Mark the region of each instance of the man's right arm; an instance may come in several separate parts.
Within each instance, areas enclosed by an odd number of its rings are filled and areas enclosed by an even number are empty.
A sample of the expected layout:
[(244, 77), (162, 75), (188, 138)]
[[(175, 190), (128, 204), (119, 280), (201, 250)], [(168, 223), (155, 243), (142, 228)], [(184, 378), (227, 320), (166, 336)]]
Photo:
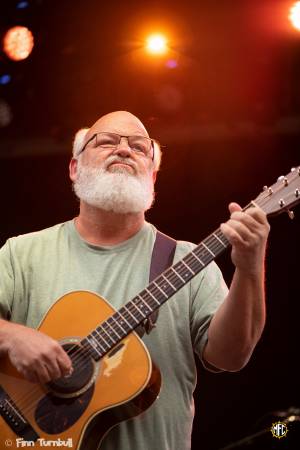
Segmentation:
[(0, 356), (7, 356), (14, 367), (20, 372), (22, 376), (30, 381), (35, 382), (45, 383), (63, 376), (70, 374), (72, 370), (71, 360), (58, 342), (50, 337), (39, 331), (28, 327), (0, 319)]
[[(9, 321), (12, 314), (14, 300), (16, 281), (16, 274), (12, 249), (12, 240), (8, 240), (4, 246), (0, 249), (0, 272), (1, 276), (0, 281), (0, 357), (7, 356), (12, 364), (22, 376), (30, 381), (35, 382), (45, 383), (63, 376), (70, 373), (72, 365), (68, 356), (58, 342), (35, 329)], [(20, 322), (22, 319), (22, 314), (20, 311)]]

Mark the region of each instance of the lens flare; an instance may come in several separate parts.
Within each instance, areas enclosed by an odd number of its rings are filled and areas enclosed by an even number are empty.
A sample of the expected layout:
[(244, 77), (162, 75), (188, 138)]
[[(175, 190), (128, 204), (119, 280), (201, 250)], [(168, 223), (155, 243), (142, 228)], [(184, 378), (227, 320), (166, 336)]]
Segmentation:
[(146, 48), (149, 53), (154, 54), (165, 54), (168, 50), (167, 41), (166, 37), (161, 34), (152, 34), (147, 38), (146, 43)]

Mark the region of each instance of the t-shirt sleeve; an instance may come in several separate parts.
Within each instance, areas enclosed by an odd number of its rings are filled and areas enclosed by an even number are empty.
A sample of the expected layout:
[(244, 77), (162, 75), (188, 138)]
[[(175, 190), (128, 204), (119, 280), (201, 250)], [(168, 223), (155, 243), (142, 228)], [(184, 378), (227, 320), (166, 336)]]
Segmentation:
[(12, 263), (10, 246), (9, 239), (4, 246), (0, 250), (0, 318), (9, 320), (11, 316), (13, 299), (14, 295), (14, 273)]
[(207, 333), (210, 322), (214, 314), (226, 297), (228, 293), (228, 289), (219, 268), (216, 263), (212, 262), (193, 280), (191, 287), (191, 302), (190, 321), (191, 335), (194, 351), (199, 357), (204, 367), (209, 370), (214, 371), (218, 371), (218, 370), (206, 363), (203, 357), (203, 352), (208, 339)]

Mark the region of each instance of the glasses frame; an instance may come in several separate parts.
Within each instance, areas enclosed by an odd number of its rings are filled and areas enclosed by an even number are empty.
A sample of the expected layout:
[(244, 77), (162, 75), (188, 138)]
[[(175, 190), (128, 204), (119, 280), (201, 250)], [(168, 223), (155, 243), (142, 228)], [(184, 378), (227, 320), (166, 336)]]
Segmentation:
[[(121, 135), (117, 133), (109, 132), (99, 132), (93, 134), (84, 145), (80, 151), (78, 152), (77, 157), (84, 151), (89, 143), (100, 134), (112, 134), (118, 136), (119, 136), (120, 140), (119, 143), (114, 146), (110, 147), (115, 149), (120, 143), (121, 142), (121, 138), (127, 138), (127, 141), (129, 145), (128, 138), (129, 138), (133, 136), (138, 136), (140, 135)], [(159, 145), (157, 141), (151, 138), (145, 136), (139, 136), (141, 137), (150, 141), (151, 143), (152, 149), (153, 151), (151, 160), (154, 161), (154, 157), (155, 149), (154, 143), (156, 143)]]

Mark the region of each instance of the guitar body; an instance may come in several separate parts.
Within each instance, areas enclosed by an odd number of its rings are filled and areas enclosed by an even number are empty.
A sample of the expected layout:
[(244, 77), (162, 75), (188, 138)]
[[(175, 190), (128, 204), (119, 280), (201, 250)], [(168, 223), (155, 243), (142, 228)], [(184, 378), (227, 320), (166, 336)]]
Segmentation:
[(77, 343), (99, 324), (116, 312), (105, 300), (93, 293), (85, 291), (75, 291), (64, 296), (52, 306), (40, 325), (39, 330), (61, 342), (66, 349), (75, 349), (74, 370), (66, 386), (51, 384), (45, 386), (28, 382), (16, 371), (7, 358), (1, 359), (0, 374), (0, 402), (1, 406), (0, 429), (1, 447), (6, 442), (10, 443), (9, 448), (14, 450), (21, 447), (21, 440), (35, 441), (34, 448), (40, 448), (40, 440), (51, 441), (59, 440), (68, 441), (68, 447), (77, 450), (93, 450), (100, 449), (102, 440), (110, 428), (124, 420), (136, 416), (148, 408), (157, 398), (161, 383), (160, 372), (152, 362), (149, 354), (141, 339), (133, 331), (98, 362), (85, 354)]
[[(22, 447), (67, 447), (76, 450), (99, 450), (104, 437), (113, 426), (122, 421), (137, 416), (151, 406), (160, 392), (161, 380), (160, 372), (153, 363), (147, 350), (140, 338), (131, 330), (139, 325), (228, 247), (230, 243), (219, 228), (182, 259), (153, 280), (150, 285), (124, 306), (118, 313), (103, 299), (96, 294), (85, 291), (75, 291), (64, 296), (52, 306), (40, 325), (39, 330), (59, 341), (71, 357), (74, 370), (72, 374), (43, 386), (25, 381), (5, 357), (0, 362), (0, 449), (9, 448), (13, 450)], [(300, 166), (284, 177), (280, 177), (276, 183), (267, 188), (253, 201), (246, 206), (243, 211), (255, 205), (260, 206), (269, 217), (287, 210), (300, 202)]]

